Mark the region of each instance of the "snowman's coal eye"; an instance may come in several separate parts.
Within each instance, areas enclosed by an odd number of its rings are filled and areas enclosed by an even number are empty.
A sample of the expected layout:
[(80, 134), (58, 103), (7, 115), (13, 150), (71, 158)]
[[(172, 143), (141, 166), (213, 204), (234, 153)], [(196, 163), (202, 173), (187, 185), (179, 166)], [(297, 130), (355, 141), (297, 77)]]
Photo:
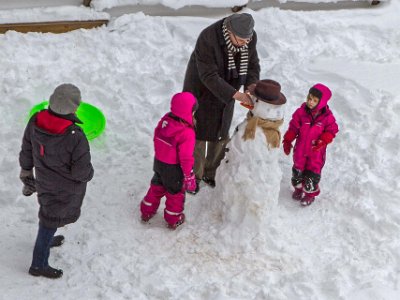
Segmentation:
[(258, 98), (257, 98), (255, 102), (258, 102)]

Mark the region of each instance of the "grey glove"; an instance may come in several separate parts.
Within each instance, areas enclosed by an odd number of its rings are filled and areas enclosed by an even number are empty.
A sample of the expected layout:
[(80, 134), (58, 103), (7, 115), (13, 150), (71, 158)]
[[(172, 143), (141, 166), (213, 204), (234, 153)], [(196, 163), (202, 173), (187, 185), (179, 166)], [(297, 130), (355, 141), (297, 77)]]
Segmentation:
[(25, 196), (29, 196), (36, 192), (35, 179), (33, 174), (33, 170), (27, 170), (21, 169), (20, 176), (20, 178), (24, 185), (22, 191), (23, 195)]

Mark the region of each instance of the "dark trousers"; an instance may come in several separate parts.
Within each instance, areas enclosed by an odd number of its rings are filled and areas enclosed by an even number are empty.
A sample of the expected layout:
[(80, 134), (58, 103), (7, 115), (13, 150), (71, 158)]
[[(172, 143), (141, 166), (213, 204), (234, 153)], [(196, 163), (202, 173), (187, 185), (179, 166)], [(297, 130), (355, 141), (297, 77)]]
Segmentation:
[(194, 168), (194, 172), (197, 180), (201, 180), (204, 176), (214, 180), (215, 179), (216, 171), (225, 155), (226, 146), (230, 139), (226, 139), (215, 142), (196, 140), (195, 150), (194, 155), (195, 161)]
[(50, 253), (50, 248), (54, 235), (58, 228), (47, 228), (40, 224), (39, 225), (39, 229), (34, 248), (33, 255), (32, 263), (31, 267), (36, 268), (42, 269), (48, 266), (48, 260)]

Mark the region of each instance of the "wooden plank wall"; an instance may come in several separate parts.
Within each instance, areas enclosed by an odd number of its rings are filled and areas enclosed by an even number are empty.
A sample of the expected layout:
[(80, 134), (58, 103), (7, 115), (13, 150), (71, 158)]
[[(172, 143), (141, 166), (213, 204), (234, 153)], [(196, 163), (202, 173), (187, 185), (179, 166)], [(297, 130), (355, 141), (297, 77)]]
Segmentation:
[(67, 21), (45, 22), (26, 23), (0, 24), (0, 33), (4, 33), (10, 30), (12, 30), (23, 33), (32, 32), (40, 32), (47, 33), (45, 32), (58, 33), (63, 33), (81, 28), (88, 29), (108, 24), (108, 20), (92, 20), (88, 21)]
[[(108, 24), (108, 20), (89, 20), (87, 21), (62, 21), (40, 22), (22, 23), (18, 23), (0, 24), (0, 34), (3, 34), (8, 31), (11, 30), (23, 33), (32, 32), (40, 32), (47, 33), (45, 32), (58, 33), (63, 33), (81, 28), (88, 29)], [(89, 7), (92, 0), (83, 0), (83, 5)]]

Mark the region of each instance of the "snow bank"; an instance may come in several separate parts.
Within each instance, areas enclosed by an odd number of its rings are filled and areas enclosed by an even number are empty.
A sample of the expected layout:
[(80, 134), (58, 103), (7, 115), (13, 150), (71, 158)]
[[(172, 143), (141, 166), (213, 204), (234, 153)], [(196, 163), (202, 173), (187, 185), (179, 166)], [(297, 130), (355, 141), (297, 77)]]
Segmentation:
[(247, 3), (247, 0), (93, 0), (90, 5), (97, 10), (102, 10), (115, 7), (130, 5), (155, 5), (160, 4), (166, 7), (169, 7), (173, 9), (179, 9), (186, 6), (200, 5), (201, 6), (216, 8), (217, 7), (232, 7), (236, 5), (243, 5)]
[(8, 23), (42, 22), (61, 21), (78, 21), (93, 20), (106, 19), (106, 20), (110, 19), (109, 13), (99, 12), (83, 6), (79, 7), (71, 6), (63, 6), (59, 7), (37, 8), (24, 9), (20, 9), (0, 10), (0, 15), (1, 23), (5, 24)]
[[(117, 7), (131, 5), (155, 5), (160, 4), (166, 7), (174, 9), (179, 9), (188, 6), (200, 6), (214, 8), (222, 8), (224, 7), (231, 8), (235, 6), (240, 6), (253, 3), (260, 2), (265, 2), (265, 6), (267, 7), (271, 4), (288, 3), (316, 3), (314, 4), (323, 3), (333, 3), (355, 1), (370, 1), (368, 0), (275, 0), (277, 1), (271, 0), (92, 0), (91, 6), (97, 10), (102, 10)], [(388, 0), (384, 0), (381, 2), (390, 1)]]

